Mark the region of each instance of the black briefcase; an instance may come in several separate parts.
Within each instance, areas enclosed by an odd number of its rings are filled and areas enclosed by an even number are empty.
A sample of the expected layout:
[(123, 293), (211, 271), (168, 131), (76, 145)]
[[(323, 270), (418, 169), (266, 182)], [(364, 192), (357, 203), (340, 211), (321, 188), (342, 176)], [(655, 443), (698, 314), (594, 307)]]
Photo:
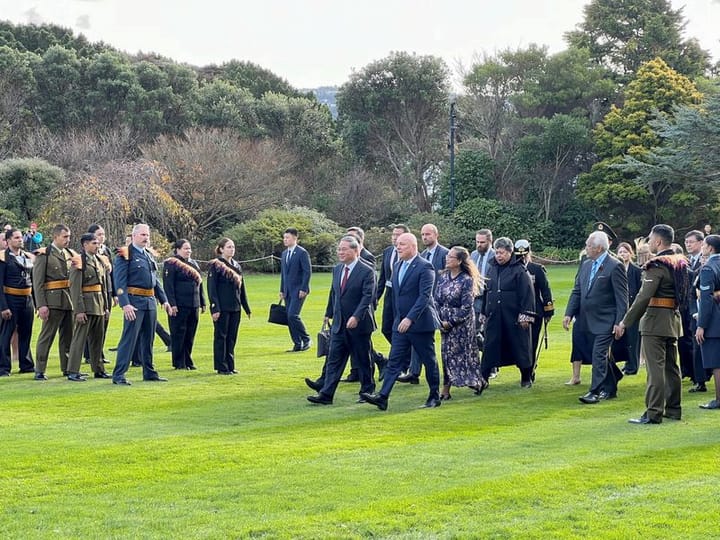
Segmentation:
[(329, 352), (330, 338), (330, 331), (326, 323), (324, 322), (321, 329), (317, 335), (317, 357), (322, 357), (326, 356)]
[(286, 307), (281, 300), (279, 304), (271, 304), (270, 307), (268, 321), (270, 323), (287, 326), (288, 325), (287, 312)]

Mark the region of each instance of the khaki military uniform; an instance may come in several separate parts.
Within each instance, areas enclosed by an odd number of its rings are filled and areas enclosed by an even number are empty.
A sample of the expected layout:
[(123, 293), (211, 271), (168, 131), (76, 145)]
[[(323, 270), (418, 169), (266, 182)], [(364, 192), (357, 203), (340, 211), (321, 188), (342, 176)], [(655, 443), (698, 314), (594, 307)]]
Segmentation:
[(669, 266), (682, 265), (685, 260), (681, 255), (674, 255), (670, 249), (660, 253), (645, 265), (642, 276), (642, 284), (635, 300), (622, 321), (627, 328), (639, 321), (639, 331), (641, 335), (641, 356), (645, 361), (647, 370), (646, 403), (646, 417), (656, 422), (662, 422), (663, 416), (679, 419), (681, 415), (681, 379), (677, 359), (677, 340), (683, 333), (681, 317), (676, 301), (676, 281)]
[(72, 313), (72, 304), (69, 290), (68, 271), (75, 253), (69, 249), (59, 249), (53, 243), (47, 248), (41, 249), (37, 256), (32, 270), (33, 291), (37, 308), (49, 307), (49, 316), (43, 323), (37, 340), (35, 373), (44, 373), (47, 367), (49, 352), (55, 337), (59, 332), (59, 348), (60, 366), (63, 374), (67, 373), (67, 366), (73, 328)]
[[(89, 350), (91, 367), (94, 374), (104, 373), (104, 365), (102, 361), (102, 350), (105, 332), (104, 327), (109, 307), (108, 301), (109, 277), (105, 266), (99, 257), (83, 254), (79, 260), (79, 264), (72, 265), (69, 272), (70, 292), (73, 307), (74, 323), (73, 336), (69, 354), (68, 373), (79, 373), (85, 344), (87, 341)], [(77, 320), (77, 315), (82, 313), (86, 314), (87, 322), (82, 323)]]

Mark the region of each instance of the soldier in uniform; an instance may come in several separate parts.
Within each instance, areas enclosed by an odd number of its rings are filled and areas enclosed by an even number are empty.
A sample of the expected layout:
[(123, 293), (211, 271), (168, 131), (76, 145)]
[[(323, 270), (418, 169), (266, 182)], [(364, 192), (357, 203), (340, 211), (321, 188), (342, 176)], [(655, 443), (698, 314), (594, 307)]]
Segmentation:
[(104, 334), (104, 323), (109, 314), (107, 295), (109, 287), (109, 276), (103, 263), (97, 254), (99, 242), (93, 233), (86, 233), (81, 236), (82, 251), (77, 259), (77, 263), (72, 265), (69, 272), (70, 290), (74, 316), (74, 327), (68, 363), (68, 379), (72, 381), (84, 381), (79, 372), (84, 349), (87, 342), (90, 353), (90, 363), (95, 378), (111, 378), (105, 371), (102, 356), (102, 349)]
[(162, 305), (166, 312), (170, 315), (170, 306), (157, 278), (158, 267), (156, 262), (147, 249), (150, 241), (150, 230), (148, 224), (139, 224), (134, 226), (130, 245), (119, 249), (113, 267), (114, 284), (124, 316), (124, 325), (118, 348), (116, 363), (112, 376), (113, 384), (126, 385), (132, 384), (124, 377), (130, 365), (131, 358), (136, 347), (143, 369), (143, 381), (168, 381), (157, 373), (153, 365), (153, 355), (152, 351), (157, 317), (156, 298)]
[(21, 231), (14, 229), (9, 229), (4, 232), (8, 247), (0, 253), (0, 314), (2, 321), (0, 328), (0, 376), (9, 376), (11, 371), (11, 358), (10, 345), (13, 334), (17, 329), (19, 346), (19, 373), (34, 373), (34, 365), (30, 351), (33, 321), (32, 284), (31, 275), (33, 263), (33, 256), (23, 250), (23, 236)]
[(641, 355), (645, 359), (647, 371), (646, 410), (639, 418), (633, 418), (628, 421), (634, 424), (660, 424), (664, 417), (679, 420), (681, 416), (681, 381), (677, 358), (677, 341), (683, 332), (679, 307), (686, 304), (690, 287), (687, 259), (682, 255), (676, 255), (671, 248), (674, 238), (673, 227), (661, 224), (652, 228), (648, 242), (651, 252), (657, 254), (645, 264), (643, 270), (642, 284), (635, 300), (616, 330), (616, 339), (620, 338), (627, 327), (639, 321), (639, 328), (641, 336)]
[(537, 360), (539, 356), (539, 345), (540, 335), (543, 325), (547, 325), (554, 314), (554, 304), (551, 290), (548, 281), (545, 267), (532, 261), (531, 246), (528, 240), (524, 239), (516, 241), (514, 247), (515, 255), (522, 260), (527, 272), (530, 276), (533, 287), (535, 299), (535, 311), (537, 315), (531, 325), (531, 330), (533, 361), (531, 380), (535, 381), (535, 373), (537, 365)]
[(52, 229), (52, 243), (46, 248), (41, 248), (37, 251), (32, 273), (35, 300), (39, 318), (43, 321), (41, 330), (37, 340), (35, 376), (35, 380), (47, 380), (45, 373), (47, 367), (49, 352), (56, 334), (59, 334), (59, 351), (60, 365), (63, 375), (68, 375), (68, 359), (73, 330), (72, 315), (72, 306), (69, 288), (68, 273), (72, 258), (78, 255), (68, 248), (71, 233), (67, 225), (59, 224)]
[[(98, 224), (93, 224), (88, 227), (88, 233), (92, 233), (98, 241), (98, 247), (96, 255), (103, 264), (108, 279), (108, 287), (106, 291), (106, 304), (109, 314), (112, 310), (113, 305), (117, 305), (117, 297), (115, 293), (112, 281), (112, 257), (110, 248), (105, 243), (106, 235), (103, 227)], [(110, 316), (104, 318), (103, 329), (104, 327), (103, 336), (102, 361), (105, 365), (110, 363), (104, 352), (105, 340), (107, 332)], [(87, 343), (84, 352), (85, 362), (90, 364), (90, 355), (89, 346)]]

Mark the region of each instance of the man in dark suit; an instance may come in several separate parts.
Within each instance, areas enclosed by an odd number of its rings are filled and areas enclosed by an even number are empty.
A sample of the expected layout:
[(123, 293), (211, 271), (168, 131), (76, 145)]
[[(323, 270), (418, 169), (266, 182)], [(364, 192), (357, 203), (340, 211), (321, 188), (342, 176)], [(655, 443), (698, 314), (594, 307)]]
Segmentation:
[[(433, 224), (425, 224), (421, 229), (421, 238), (425, 248), (420, 255), (423, 258), (430, 261), (435, 271), (435, 283), (437, 283), (437, 279), (439, 272), (445, 268), (446, 257), (449, 250), (438, 243), (438, 239), (439, 235), (437, 227)], [(421, 365), (417, 353), (413, 350), (409, 371), (398, 378), (398, 382), (402, 382), (414, 384), (418, 384), (421, 371)]]
[(417, 239), (411, 233), (403, 233), (397, 240), (398, 261), (393, 269), (392, 284), (394, 318), (391, 348), (382, 388), (378, 394), (361, 393), (361, 398), (383, 410), (387, 409), (389, 395), (400, 373), (409, 367), (410, 348), (414, 349), (425, 366), (429, 392), (428, 398), (424, 406), (430, 408), (440, 406), (439, 391), (439, 373), (435, 350), (434, 336), (438, 321), (432, 297), (432, 292), (435, 280), (434, 268), (428, 260), (418, 256)]
[(386, 291), (385, 298), (383, 305), (381, 330), (388, 343), (392, 343), (392, 328), (394, 316), (392, 306), (392, 270), (398, 259), (396, 247), (397, 238), (404, 233), (409, 233), (410, 229), (404, 224), (392, 225), (391, 245), (384, 249), (382, 256), (382, 261), (376, 296), (376, 303), (380, 301)]
[(311, 264), (308, 252), (297, 244), (298, 232), (296, 228), (287, 228), (283, 235), (283, 243), (286, 248), (281, 255), (281, 270), (280, 299), (285, 301), (287, 312), (289, 333), (294, 347), (287, 352), (298, 352), (310, 350), (311, 342), (310, 337), (300, 316), (301, 311), (306, 297), (310, 291)]
[(562, 325), (567, 331), (573, 318), (580, 331), (588, 333), (588, 341), (592, 343), (592, 381), (589, 391), (579, 398), (582, 403), (595, 404), (602, 400), (615, 398), (617, 394), (617, 383), (622, 377), (622, 373), (613, 362), (609, 361), (608, 354), (614, 335), (628, 308), (628, 285), (626, 272), (622, 263), (608, 253), (609, 239), (605, 232), (593, 231), (586, 241), (587, 258), (580, 267), (568, 303)]
[(316, 396), (307, 396), (308, 401), (318, 404), (331, 404), (338, 384), (346, 365), (349, 353), (355, 360), (360, 387), (360, 392), (372, 393), (375, 388), (370, 361), (370, 336), (376, 327), (372, 307), (375, 291), (375, 276), (369, 266), (360, 261), (359, 256), (360, 245), (353, 236), (345, 236), (340, 240), (337, 251), (340, 263), (335, 267), (325, 315), (325, 323), (332, 321), (329, 352), (324, 370), (323, 383)]
[[(693, 314), (697, 313), (697, 304), (695, 295), (691, 293), (688, 305), (681, 309), (683, 328), (683, 335), (678, 341), (678, 349), (681, 372), (683, 376), (691, 375), (694, 385), (689, 389), (689, 393), (707, 392), (706, 384), (711, 374), (703, 367), (702, 357), (698, 343), (694, 338), (697, 324)], [(700, 230), (692, 230), (685, 235), (684, 241), (688, 256), (690, 276), (690, 282), (693, 283), (698, 275), (701, 267), (701, 247), (705, 236)]]
[(157, 316), (157, 300), (161, 303), (166, 312), (170, 314), (171, 309), (157, 276), (158, 269), (157, 264), (147, 248), (150, 242), (150, 230), (148, 224), (138, 224), (133, 227), (131, 244), (119, 249), (113, 265), (113, 276), (115, 287), (124, 316), (123, 330), (118, 347), (116, 363), (112, 376), (112, 384), (125, 385), (132, 384), (124, 377), (137, 346), (137, 353), (143, 369), (143, 381), (167, 381), (154, 369), (152, 348), (154, 339)]

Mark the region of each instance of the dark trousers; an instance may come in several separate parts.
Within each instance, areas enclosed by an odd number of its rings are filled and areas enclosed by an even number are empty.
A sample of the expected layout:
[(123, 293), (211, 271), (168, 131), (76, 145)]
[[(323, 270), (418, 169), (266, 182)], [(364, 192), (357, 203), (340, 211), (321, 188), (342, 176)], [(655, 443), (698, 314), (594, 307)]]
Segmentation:
[(214, 364), (214, 369), (219, 372), (231, 372), (235, 370), (234, 351), (237, 339), (240, 323), (240, 311), (223, 311), (214, 323), (214, 338), (213, 342)]
[(386, 288), (384, 296), (382, 315), (381, 331), (383, 335), (390, 344), (392, 344), (392, 336), (393, 330), (392, 330), (394, 319), (392, 300), (392, 288)]
[(172, 359), (172, 363), (175, 368), (183, 369), (194, 365), (191, 355), (199, 319), (199, 309), (188, 307), (178, 307), (177, 315), (169, 318), (169, 324), (171, 341)]
[(115, 382), (124, 379), (135, 351), (143, 367), (143, 380), (157, 379), (159, 376), (153, 365), (153, 356), (152, 349), (154, 340), (157, 312), (153, 310), (139, 310), (135, 311), (136, 319), (132, 321), (124, 320), (123, 329), (118, 346), (115, 366), (112, 377)]
[(391, 349), (380, 394), (387, 399), (399, 375), (409, 367), (411, 349), (417, 351), (420, 361), (425, 367), (426, 380), (429, 387), (429, 398), (439, 399), (439, 370), (435, 352), (434, 337), (434, 331), (430, 332), (412, 333), (408, 332), (404, 333), (394, 331), (392, 335)]
[(163, 327), (159, 320), (157, 320), (155, 329), (156, 333), (160, 338), (166, 347), (171, 347), (171, 336), (169, 332)]
[(609, 360), (608, 354), (614, 338), (613, 334), (595, 334), (593, 339), (592, 360), (592, 377), (591, 381), (590, 392), (597, 394), (604, 390), (609, 394), (613, 394), (617, 392), (618, 375), (623, 376), (615, 364)]
[(358, 334), (347, 331), (340, 332), (331, 334), (329, 351), (323, 371), (323, 387), (319, 393), (332, 399), (347, 363), (348, 355), (355, 359), (355, 365), (360, 383), (360, 392), (373, 393), (375, 389), (375, 385), (372, 374), (372, 365), (370, 359), (370, 333)]
[(64, 373), (68, 372), (68, 361), (73, 332), (73, 314), (71, 310), (62, 310), (50, 308), (47, 320), (43, 321), (41, 329), (37, 339), (35, 372), (40, 373), (45, 373), (47, 366), (49, 353), (55, 338), (56, 334), (59, 334), (59, 358), (61, 371)]
[(681, 417), (681, 380), (680, 371), (677, 362), (677, 347), (675, 338), (662, 336), (651, 336), (643, 335), (641, 342), (642, 354), (646, 361), (647, 377), (647, 383), (645, 399), (646, 403), (646, 416), (653, 420), (662, 421), (663, 413), (677, 418)]
[[(705, 369), (703, 365), (701, 347), (694, 338), (693, 341), (693, 381), (695, 384), (704, 385), (709, 381), (712, 375), (712, 370)], [(695, 322), (692, 327), (692, 334), (694, 335), (696, 328)]]
[(681, 378), (688, 378), (694, 381), (695, 379), (694, 372), (693, 343), (694, 339), (691, 332), (688, 329), (687, 334), (689, 335), (684, 335), (677, 340), (677, 346), (680, 363)]
[(94, 374), (104, 373), (104, 365), (102, 361), (102, 349), (104, 333), (104, 323), (105, 317), (101, 315), (87, 315), (87, 323), (81, 323), (75, 322), (74, 327), (67, 368), (68, 374), (75, 374), (79, 373), (84, 350), (85, 348), (89, 349), (91, 368)]
[(30, 297), (20, 297), (16, 299), (11, 297), (8, 301), (8, 307), (12, 313), (12, 317), (7, 320), (2, 320), (0, 327), (0, 374), (9, 374), (11, 370), (11, 350), (10, 343), (12, 336), (17, 328), (18, 333), (19, 355), (19, 370), (23, 372), (29, 372), (34, 370), (34, 364), (30, 350), (30, 345), (32, 333), (34, 311)]
[(288, 322), (288, 327), (291, 339), (295, 347), (300, 348), (306, 343), (310, 341), (310, 337), (303, 322), (300, 317), (300, 313), (305, 300), (298, 297), (297, 291), (285, 298)]

